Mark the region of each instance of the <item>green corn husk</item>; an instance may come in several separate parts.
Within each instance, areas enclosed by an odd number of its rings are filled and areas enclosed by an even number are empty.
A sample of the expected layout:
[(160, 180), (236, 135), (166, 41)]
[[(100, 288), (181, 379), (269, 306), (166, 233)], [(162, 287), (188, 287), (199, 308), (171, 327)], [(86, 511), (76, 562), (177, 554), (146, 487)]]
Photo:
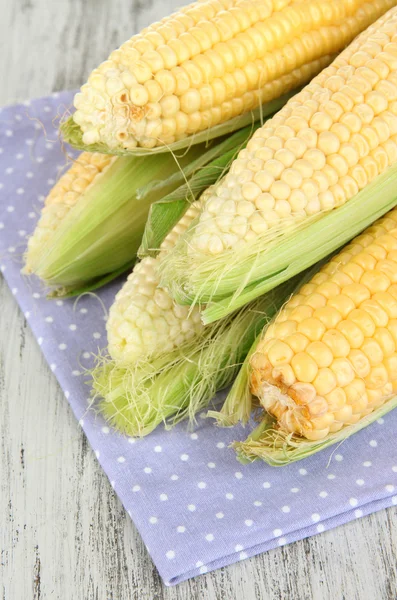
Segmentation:
[[(50, 293), (50, 297), (62, 297), (73, 296), (102, 286), (133, 266), (146, 227), (141, 254), (149, 253), (149, 249), (157, 249), (168, 232), (188, 206), (207, 186), (213, 184), (230, 165), (235, 155), (248, 141), (259, 124), (245, 127), (226, 138), (194, 146), (179, 157), (169, 153), (160, 155), (117, 158), (89, 189), (83, 193), (76, 204), (65, 217), (53, 236), (45, 244), (38, 258), (31, 263), (29, 272), (35, 273), (49, 286), (57, 288)], [(158, 202), (156, 208), (150, 213), (151, 207)]]
[(251, 356), (253, 355), (266, 329), (266, 326), (256, 338), (247, 355), (220, 411), (209, 411), (207, 416), (216, 420), (217, 424), (222, 427), (231, 427), (239, 423), (245, 425), (249, 422), (253, 410), (256, 403), (254, 397), (250, 391), (249, 378), (250, 373), (249, 368)]
[[(259, 406), (259, 401), (251, 394), (249, 381), (250, 377), (250, 360), (265, 333), (270, 322), (269, 320), (254, 341), (245, 359), (220, 411), (208, 411), (208, 417), (215, 419), (217, 424), (222, 427), (230, 427), (240, 423), (245, 426), (250, 420), (252, 411)], [(323, 261), (312, 268), (290, 280), (290, 284), (293, 295), (303, 285), (308, 282), (321, 267), (325, 261)], [(285, 301), (290, 300), (286, 296)]]
[(189, 170), (191, 162), (198, 160), (205, 149), (200, 145), (178, 160), (169, 154), (158, 157), (119, 157), (93, 183), (79, 198), (77, 202), (66, 215), (40, 252), (35, 254), (34, 259), (29, 261), (29, 270), (42, 279), (48, 286), (62, 288), (57, 290), (57, 294), (69, 293), (86, 285), (91, 288), (98, 279), (131, 263), (135, 257), (140, 244), (150, 204), (173, 190), (184, 181), (184, 171)]
[(67, 118), (60, 126), (60, 132), (64, 141), (78, 149), (93, 152), (98, 152), (104, 154), (143, 156), (155, 154), (164, 153), (169, 151), (173, 152), (190, 147), (197, 144), (206, 143), (210, 140), (229, 134), (258, 121), (262, 121), (266, 117), (276, 112), (294, 95), (302, 88), (298, 88), (280, 97), (266, 103), (254, 110), (234, 118), (224, 123), (221, 123), (211, 128), (190, 136), (166, 146), (161, 146), (149, 149), (139, 147), (132, 149), (126, 150), (118, 148), (110, 148), (102, 143), (98, 143), (90, 145), (84, 144), (82, 140), (82, 132), (80, 126), (75, 123), (73, 119), (73, 115)]
[(242, 442), (235, 442), (233, 445), (236, 451), (238, 460), (244, 464), (260, 459), (272, 466), (284, 466), (308, 457), (335, 444), (340, 444), (349, 437), (372, 423), (397, 407), (397, 396), (393, 396), (372, 413), (362, 419), (356, 424), (347, 426), (338, 432), (328, 435), (325, 439), (318, 441), (310, 441), (295, 434), (288, 434), (275, 428), (275, 421), (268, 413), (264, 414), (262, 421), (246, 440)]
[(75, 286), (56, 288), (47, 292), (47, 299), (66, 298), (78, 297), (83, 294), (89, 293), (101, 288), (132, 269), (136, 263), (135, 257), (132, 261), (110, 273), (84, 283), (80, 286)]
[(119, 367), (112, 359), (103, 358), (92, 372), (93, 388), (101, 412), (111, 425), (131, 436), (145, 436), (155, 429), (161, 423), (171, 426), (186, 418), (192, 422), (197, 411), (208, 405), (218, 391), (231, 384), (254, 340), (267, 321), (271, 319), (295, 287), (296, 282), (288, 282), (234, 314), (206, 328), (202, 335), (185, 344), (173, 352), (154, 359), (143, 359), (130, 367)]
[(203, 321), (207, 324), (223, 317), (312, 265), (352, 239), (378, 218), (393, 208), (397, 203), (397, 164), (379, 176), (364, 189), (342, 206), (329, 212), (320, 214), (293, 225), (283, 224), (269, 235), (264, 234), (237, 252), (230, 251), (224, 252), (220, 258), (211, 258), (199, 263), (190, 264), (188, 253), (189, 236), (193, 230), (194, 224), (162, 261), (161, 270), (162, 277), (161, 284), (169, 288), (174, 298), (181, 304), (208, 304), (203, 311)]

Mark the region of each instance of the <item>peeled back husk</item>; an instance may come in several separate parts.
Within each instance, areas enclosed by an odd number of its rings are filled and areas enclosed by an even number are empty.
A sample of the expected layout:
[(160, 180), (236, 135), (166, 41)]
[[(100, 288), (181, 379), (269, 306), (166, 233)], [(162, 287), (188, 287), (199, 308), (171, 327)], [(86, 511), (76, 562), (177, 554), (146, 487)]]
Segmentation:
[(296, 286), (296, 281), (291, 281), (226, 318), (204, 328), (203, 333), (170, 353), (161, 355), (151, 360), (140, 361), (129, 367), (117, 365), (115, 361), (105, 357), (92, 374), (94, 392), (98, 400), (100, 410), (111, 425), (131, 436), (145, 436), (163, 422), (170, 426), (186, 418), (192, 422), (196, 413), (207, 406), (217, 392), (230, 384), (237, 374), (254, 340), (267, 321), (271, 319)]

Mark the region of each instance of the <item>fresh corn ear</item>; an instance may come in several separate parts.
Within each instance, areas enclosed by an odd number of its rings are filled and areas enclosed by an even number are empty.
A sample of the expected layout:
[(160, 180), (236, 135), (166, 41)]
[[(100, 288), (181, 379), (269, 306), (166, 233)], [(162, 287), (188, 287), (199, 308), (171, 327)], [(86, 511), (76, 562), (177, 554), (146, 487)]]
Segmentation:
[(48, 285), (68, 289), (77, 287), (131, 264), (139, 247), (151, 203), (177, 188), (184, 180), (183, 170), (203, 152), (203, 147), (196, 146), (178, 160), (171, 154), (165, 154), (160, 157), (109, 157), (98, 154), (83, 153), (60, 179), (47, 198), (42, 214), (35, 231), (28, 244), (25, 273), (34, 273)]
[(273, 464), (281, 464), (302, 458), (324, 447), (342, 440), (397, 406), (397, 208), (368, 229), (333, 258), (289, 300), (263, 335), (250, 359), (250, 382), (252, 392), (269, 415), (250, 439), (236, 446), (241, 457), (259, 457)]
[[(37, 274), (47, 285), (58, 288), (53, 295), (71, 295), (97, 287), (132, 266), (141, 243), (148, 215), (152, 234), (145, 233), (146, 251), (158, 249), (160, 243), (181, 215), (207, 185), (214, 183), (231, 162), (237, 151), (245, 144), (256, 127), (249, 126), (226, 138), (195, 146), (179, 155), (170, 153), (159, 156), (133, 157), (116, 157), (95, 153), (83, 152), (56, 184), (47, 198), (37, 227), (29, 241), (24, 272)], [(152, 219), (151, 206), (159, 202), (154, 213), (156, 219)]]
[[(361, 230), (353, 230), (359, 210), (359, 221), (368, 217), (372, 220), (392, 207), (390, 203), (396, 196), (395, 185), (390, 185), (385, 196), (384, 189), (396, 175), (397, 151), (397, 9), (392, 9), (361, 35), (327, 68), (260, 129), (255, 134), (233, 163), (228, 174), (216, 187), (206, 202), (198, 223), (167, 258), (163, 270), (163, 282), (172, 286), (173, 294), (182, 302), (218, 303), (204, 311), (204, 320), (208, 322), (233, 310), (252, 297), (252, 293), (260, 294), (279, 282), (278, 275), (283, 272), (288, 276), (308, 267), (337, 247), (324, 247), (335, 239), (340, 244), (350, 239), (338, 239), (347, 218), (353, 227), (350, 238)], [(297, 240), (310, 244), (310, 236), (319, 233), (308, 263), (295, 248)], [(335, 228), (327, 239), (327, 215), (339, 214), (332, 222)], [(294, 272), (289, 268), (294, 262)]]
[(182, 146), (199, 141), (204, 136), (219, 135), (245, 124), (238, 116), (246, 115), (258, 107), (307, 82), (326, 65), (330, 63), (334, 54), (342, 49), (359, 33), (396, 3), (391, 0), (313, 0), (291, 2), (287, 0), (206, 0), (193, 3), (159, 22), (155, 23), (127, 41), (93, 72), (74, 100), (76, 111), (63, 127), (65, 139), (78, 146), (82, 145), (113, 153), (133, 152), (140, 149), (150, 149), (176, 144)]
[[(131, 436), (143, 436), (149, 433), (162, 422), (175, 423), (187, 417), (193, 420), (196, 412), (205, 407), (218, 391), (231, 383), (255, 338), (267, 320), (271, 318), (293, 288), (289, 281), (273, 293), (252, 303), (241, 311), (208, 327), (203, 327), (198, 307), (192, 308), (178, 305), (170, 296), (167, 290), (159, 288), (155, 265), (160, 257), (147, 257), (137, 265), (111, 307), (107, 324), (109, 357), (101, 357), (92, 373), (94, 395), (100, 398), (99, 405), (102, 412), (112, 425)], [(199, 203), (195, 203), (188, 210), (161, 245), (160, 255), (169, 251), (199, 211)]]

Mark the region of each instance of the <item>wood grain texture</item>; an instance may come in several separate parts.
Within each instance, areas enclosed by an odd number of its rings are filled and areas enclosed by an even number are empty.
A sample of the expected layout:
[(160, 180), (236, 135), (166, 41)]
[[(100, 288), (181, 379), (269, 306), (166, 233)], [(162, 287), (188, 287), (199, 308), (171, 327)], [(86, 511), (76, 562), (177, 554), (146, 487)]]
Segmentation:
[[(164, 587), (132, 522), (120, 504), (88, 444), (5, 283), (0, 279), (0, 551), (0, 599), (5, 600), (46, 600), (52, 598), (70, 600), (397, 600), (397, 509), (382, 511), (334, 530), (197, 578), (173, 588)], [(0, 104), (8, 104), (61, 89), (78, 87), (92, 69), (115, 47), (140, 28), (168, 13), (179, 5), (177, 0), (30, 0), (4, 0), (1, 4), (0, 33), (2, 56), (0, 63)]]

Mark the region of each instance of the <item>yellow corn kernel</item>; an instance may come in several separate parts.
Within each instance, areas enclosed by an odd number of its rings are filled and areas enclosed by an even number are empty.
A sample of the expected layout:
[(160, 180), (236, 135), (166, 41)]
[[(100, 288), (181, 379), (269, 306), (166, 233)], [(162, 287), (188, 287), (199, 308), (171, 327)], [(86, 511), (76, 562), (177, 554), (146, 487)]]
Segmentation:
[(393, 338), (391, 334), (387, 328), (377, 328), (374, 335), (374, 340), (376, 341), (380, 348), (384, 357), (388, 357), (394, 354), (396, 349), (396, 345)]
[(343, 387), (349, 384), (354, 378), (354, 371), (348, 359), (336, 358), (333, 362), (330, 368), (336, 377), (337, 383), (339, 387)]
[[(353, 306), (352, 310), (359, 307), (364, 301), (369, 299), (371, 294), (370, 293), (368, 287), (361, 283), (353, 283), (342, 288), (341, 292), (352, 300), (354, 306)], [(352, 269), (355, 269), (357, 277), (360, 271), (363, 271), (363, 269), (357, 265), (351, 264)]]
[(332, 391), (337, 385), (337, 380), (332, 370), (328, 368), (320, 368), (313, 382), (316, 391), (320, 396), (324, 396)]
[(311, 342), (307, 347), (303, 348), (307, 352), (310, 357), (314, 359), (317, 364), (319, 368), (329, 367), (332, 363), (333, 359), (333, 355), (331, 351), (327, 345), (320, 341)]
[(341, 314), (342, 318), (346, 318), (351, 311), (355, 309), (355, 303), (347, 296), (342, 293), (338, 296), (328, 300), (327, 305), (337, 310)]
[(330, 329), (323, 335), (322, 341), (329, 347), (333, 354), (337, 358), (341, 358), (345, 357), (349, 354), (350, 350), (350, 346), (345, 336), (342, 335), (338, 330), (334, 329)]
[(354, 349), (361, 348), (364, 341), (364, 335), (362, 331), (355, 323), (350, 320), (342, 320), (335, 328), (342, 333), (347, 340), (351, 348)]
[(364, 310), (367, 314), (367, 315), (371, 317), (376, 327), (386, 327), (388, 323), (389, 319), (386, 310), (385, 312), (375, 300), (371, 299), (363, 302), (359, 307)]
[(286, 343), (291, 347), (294, 353), (303, 352), (310, 343), (307, 337), (300, 333), (295, 333), (285, 338)]
[(317, 309), (313, 314), (313, 316), (321, 321), (325, 325), (326, 329), (335, 328), (342, 319), (342, 316), (336, 308), (328, 306)]
[(311, 383), (315, 378), (318, 372), (318, 368), (316, 362), (309, 356), (303, 352), (301, 352), (294, 355), (291, 361), (291, 365), (294, 371), (296, 378), (300, 381), (304, 383)]
[(362, 352), (366, 355), (371, 365), (371, 366), (379, 364), (384, 358), (382, 350), (380, 346), (375, 339), (375, 337), (371, 338), (372, 339), (366, 338), (361, 347)]
[(268, 358), (273, 367), (281, 365), (290, 362), (294, 354), (292, 350), (289, 345), (280, 341), (278, 341), (272, 345), (268, 352)]
[(323, 323), (319, 319), (313, 318), (307, 318), (302, 321), (298, 324), (297, 331), (301, 333), (307, 337), (311, 342), (319, 341), (324, 334), (326, 329)]
[(370, 372), (365, 378), (366, 387), (369, 389), (378, 389), (383, 387), (388, 381), (388, 375), (386, 367), (381, 363), (371, 368)]

